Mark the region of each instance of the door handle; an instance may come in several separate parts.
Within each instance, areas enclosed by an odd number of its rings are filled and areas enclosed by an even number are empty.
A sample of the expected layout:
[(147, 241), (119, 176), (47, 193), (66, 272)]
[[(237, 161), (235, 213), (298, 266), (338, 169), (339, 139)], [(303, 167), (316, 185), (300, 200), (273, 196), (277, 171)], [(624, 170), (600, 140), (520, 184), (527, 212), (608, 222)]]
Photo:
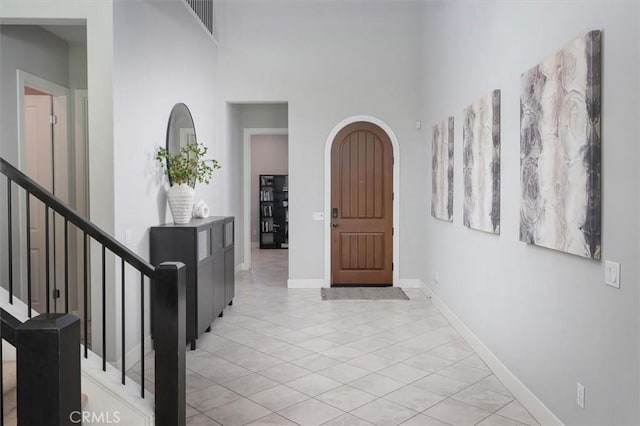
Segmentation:
[(336, 223), (332, 223), (332, 227), (335, 227), (333, 228), (338, 227), (338, 224)]

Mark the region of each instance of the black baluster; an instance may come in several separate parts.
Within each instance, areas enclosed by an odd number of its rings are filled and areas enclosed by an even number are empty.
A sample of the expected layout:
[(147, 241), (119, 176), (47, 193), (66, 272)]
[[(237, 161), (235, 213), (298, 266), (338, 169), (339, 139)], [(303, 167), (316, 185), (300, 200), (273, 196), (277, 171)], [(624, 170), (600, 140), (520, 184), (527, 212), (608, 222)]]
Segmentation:
[(84, 293), (83, 291), (84, 313), (84, 357), (88, 359), (88, 293), (88, 236), (86, 232), (84, 232), (83, 259), (84, 268), (83, 272), (84, 276)]
[(64, 240), (65, 262), (65, 267), (64, 271), (65, 279), (65, 313), (69, 313), (69, 255), (68, 232), (68, 221), (65, 217), (64, 228)]
[(2, 343), (2, 333), (1, 331), (2, 327), (0, 324), (0, 395), (3, 395), (0, 399), (0, 424), (4, 425), (4, 395), (3, 380), (4, 373), (3, 368), (4, 364), (2, 348), (3, 344)]
[(27, 292), (28, 304), (27, 302), (28, 311), (28, 318), (32, 318), (31, 310), (32, 306), (31, 293), (32, 288), (31, 265), (31, 250), (30, 225), (31, 221), (30, 214), (30, 196), (29, 192), (26, 192), (26, 229), (27, 233), (26, 237), (27, 241)]
[(141, 315), (141, 372), (141, 397), (144, 398), (144, 393), (145, 377), (144, 373), (145, 369), (145, 365), (144, 360), (145, 360), (144, 341), (145, 336), (144, 333), (144, 317), (145, 319), (144, 310), (144, 275), (142, 271), (141, 273), (140, 291), (141, 297), (141, 307), (140, 311)]
[(45, 206), (45, 267), (46, 303), (46, 312), (50, 314), (50, 300), (52, 296), (50, 292), (50, 239), (49, 210), (49, 206)]
[(106, 267), (105, 263), (106, 253), (106, 248), (103, 244), (102, 249), (102, 329), (102, 343), (103, 361), (102, 365), (103, 371), (106, 371)]
[(7, 178), (7, 213), (8, 221), (7, 219), (8, 227), (8, 259), (9, 289), (9, 303), (13, 305), (13, 264), (12, 223), (12, 191), (11, 180)]
[(57, 301), (59, 296), (58, 291), (57, 282), (58, 284), (57, 275), (57, 251), (56, 238), (57, 240), (56, 231), (56, 213), (54, 209), (52, 216), (52, 220), (53, 254), (53, 310), (56, 314), (58, 312), (57, 307)]
[(125, 263), (124, 258), (121, 258), (121, 282), (122, 304), (121, 317), (122, 326), (121, 324), (122, 332), (122, 343), (121, 341), (122, 347), (121, 351), (122, 355), (122, 367), (121, 376), (122, 384), (125, 385)]

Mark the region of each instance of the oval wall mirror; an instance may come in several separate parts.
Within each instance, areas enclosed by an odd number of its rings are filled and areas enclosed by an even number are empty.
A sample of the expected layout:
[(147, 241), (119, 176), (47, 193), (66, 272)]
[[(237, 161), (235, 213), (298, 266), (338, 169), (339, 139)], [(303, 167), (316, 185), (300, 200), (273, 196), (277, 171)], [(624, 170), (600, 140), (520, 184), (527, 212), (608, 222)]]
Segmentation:
[[(188, 108), (184, 103), (178, 103), (172, 108), (167, 129), (166, 144), (166, 148), (170, 155), (174, 155), (179, 152), (181, 148), (190, 143), (197, 143), (195, 128), (190, 110)], [(172, 184), (170, 177), (170, 186)]]

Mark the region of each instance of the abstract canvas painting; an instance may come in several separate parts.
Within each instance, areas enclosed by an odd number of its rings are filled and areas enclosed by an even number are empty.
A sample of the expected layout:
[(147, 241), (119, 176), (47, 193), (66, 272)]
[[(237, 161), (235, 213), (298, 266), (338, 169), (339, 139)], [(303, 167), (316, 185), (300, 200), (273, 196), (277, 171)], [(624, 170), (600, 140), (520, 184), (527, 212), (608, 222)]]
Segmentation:
[(433, 217), (448, 221), (453, 221), (453, 165), (454, 143), (454, 117), (449, 118), (433, 127), (432, 150), (432, 188), (431, 211)]
[(600, 259), (601, 247), (601, 32), (596, 30), (580, 37), (521, 76), (521, 131), (520, 146), (521, 168), (521, 198), (520, 241), (594, 259)]
[(464, 225), (470, 228), (496, 234), (500, 234), (500, 90), (495, 90), (489, 94), (484, 96), (464, 110), (463, 133), (463, 165), (464, 187), (464, 202), (463, 221)]

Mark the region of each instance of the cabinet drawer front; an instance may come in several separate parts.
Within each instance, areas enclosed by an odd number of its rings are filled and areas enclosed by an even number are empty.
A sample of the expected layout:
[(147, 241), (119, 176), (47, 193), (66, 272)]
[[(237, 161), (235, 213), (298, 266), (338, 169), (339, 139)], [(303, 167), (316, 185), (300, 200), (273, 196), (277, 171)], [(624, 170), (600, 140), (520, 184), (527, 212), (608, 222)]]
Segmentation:
[(198, 262), (210, 256), (211, 254), (211, 236), (210, 229), (206, 229), (198, 232)]
[(223, 223), (217, 223), (212, 226), (211, 230), (212, 238), (212, 255), (218, 252), (224, 248), (224, 232)]
[(225, 223), (224, 228), (224, 247), (228, 247), (234, 244), (234, 223), (233, 221), (229, 221)]
[(213, 322), (215, 318), (213, 306), (214, 302), (214, 275), (215, 275), (213, 258), (207, 260), (199, 263), (198, 267), (197, 288), (197, 335), (200, 336)]

